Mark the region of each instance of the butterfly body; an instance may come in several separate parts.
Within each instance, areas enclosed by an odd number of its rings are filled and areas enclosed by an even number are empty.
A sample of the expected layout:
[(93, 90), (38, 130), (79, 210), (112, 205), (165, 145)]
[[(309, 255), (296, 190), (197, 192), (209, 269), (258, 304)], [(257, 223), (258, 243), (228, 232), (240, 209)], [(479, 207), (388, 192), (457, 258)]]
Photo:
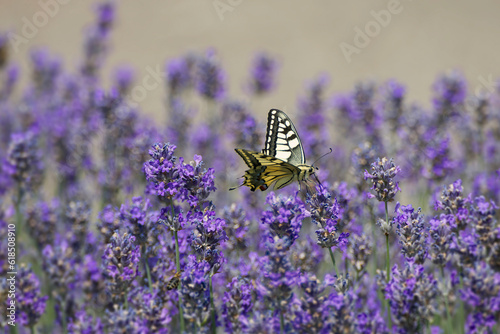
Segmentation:
[(258, 188), (263, 191), (267, 190), (270, 185), (275, 184), (275, 189), (280, 189), (296, 181), (306, 181), (315, 171), (314, 167), (305, 163), (305, 157), (301, 142), (297, 132), (293, 124), (287, 115), (282, 111), (275, 109), (271, 109), (268, 115), (267, 133), (266, 138), (265, 147), (261, 152), (251, 151), (244, 149), (234, 149), (242, 158), (249, 168), (245, 173), (243, 185), (248, 186), (252, 192)]

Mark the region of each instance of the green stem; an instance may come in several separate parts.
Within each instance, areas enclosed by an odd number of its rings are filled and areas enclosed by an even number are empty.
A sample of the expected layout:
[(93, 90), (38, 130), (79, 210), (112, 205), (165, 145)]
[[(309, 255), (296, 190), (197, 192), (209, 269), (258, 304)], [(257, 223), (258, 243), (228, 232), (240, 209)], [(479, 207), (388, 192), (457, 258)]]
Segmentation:
[[(451, 322), (452, 319), (451, 318), (450, 314), (448, 296), (448, 291), (447, 294), (443, 296), (445, 303), (446, 313), (447, 319), (446, 324), (447, 322), (448, 332), (451, 333), (453, 332), (453, 326)], [(443, 280), (443, 282), (445, 282), (445, 278), (444, 269), (442, 265), (440, 268), (441, 269), (441, 273)]]
[[(386, 268), (387, 282), (389, 282), (390, 278), (390, 254), (389, 239), (389, 235), (388, 233), (384, 236), (386, 236)], [(389, 300), (387, 300), (387, 310), (388, 318), (389, 330), (392, 331), (392, 324), (391, 311), (390, 307)], [(386, 200), (385, 205), (386, 224), (389, 225), (388, 203)]]
[(280, 309), (280, 333), (284, 333), (285, 328), (284, 321), (283, 313)]
[(149, 289), (151, 294), (153, 294), (153, 290), (151, 276), (150, 269), (148, 264), (145, 249), (146, 251), (146, 247), (144, 244), (142, 247), (143, 261), (145, 269), (147, 276)]
[(34, 325), (33, 325), (31, 326), (30, 327), (30, 332), (31, 334), (35, 334), (36, 332)]
[(211, 330), (212, 334), (216, 334), (216, 324), (215, 309), (213, 293), (212, 279), (212, 275), (210, 275), (209, 280), (210, 295), (211, 311)]
[[(182, 296), (180, 292), (181, 288), (181, 284), (179, 284), (178, 287), (179, 292), (178, 296), (179, 296), (178, 302), (179, 316), (181, 333), (185, 333), (185, 325), (183, 313), (182, 302)], [(178, 231), (174, 229), (175, 247), (175, 251), (176, 269), (178, 273), (181, 271), (180, 264), (180, 255), (179, 250), (178, 235)], [(171, 218), (173, 222), (175, 218), (175, 213), (173, 200), (171, 198), (170, 202), (171, 206)]]
[[(179, 315), (181, 331), (182, 333), (185, 332), (185, 326), (183, 313), (182, 302), (182, 296), (180, 292), (179, 294), (179, 298), (178, 302), (179, 306), (178, 305), (179, 311)], [(180, 272), (180, 256), (179, 251), (178, 234), (176, 229), (174, 232), (175, 241), (176, 261), (176, 266), (177, 272)], [(178, 289), (179, 291), (181, 288), (181, 284), (179, 284)], [(173, 211), (173, 203), (172, 205), (172, 213)]]
[(338, 271), (334, 256), (333, 252), (331, 248), (329, 248), (329, 252), (334, 268), (336, 276), (339, 277)]

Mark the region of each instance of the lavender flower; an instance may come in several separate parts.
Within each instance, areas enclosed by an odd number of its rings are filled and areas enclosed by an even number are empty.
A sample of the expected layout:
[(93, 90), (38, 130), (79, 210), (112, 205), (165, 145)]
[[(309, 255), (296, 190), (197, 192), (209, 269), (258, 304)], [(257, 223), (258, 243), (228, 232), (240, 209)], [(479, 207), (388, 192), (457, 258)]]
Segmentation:
[(236, 101), (230, 102), (232, 101), (223, 103), (222, 111), (224, 126), (227, 132), (232, 138), (237, 148), (238, 147), (244, 147), (253, 150), (258, 150), (261, 144), (260, 142), (262, 135), (256, 120), (246, 105)]
[(277, 61), (269, 55), (263, 53), (259, 53), (254, 57), (253, 62), (250, 73), (249, 87), (252, 94), (257, 96), (265, 94), (270, 92), (276, 85), (275, 78), (277, 70)]
[(291, 262), (293, 267), (301, 270), (302, 272), (307, 273), (307, 272), (314, 273), (318, 272), (320, 266), (323, 261), (324, 257), (324, 253), (319, 245), (308, 235), (304, 238), (301, 238), (295, 241), (290, 250), (290, 256)]
[(478, 236), (479, 240), (484, 246), (488, 247), (491, 243), (492, 240), (496, 238), (496, 229), (498, 226), (496, 218), (495, 220), (496, 210), (498, 207), (493, 201), (487, 202), (484, 197), (480, 196), (480, 197), (475, 198), (474, 205), (471, 209), (471, 218), (474, 229)]
[(210, 296), (208, 280), (209, 266), (208, 262), (197, 262), (195, 258), (191, 258), (189, 263), (181, 277), (181, 286), (180, 293), (182, 297), (182, 305), (185, 319), (191, 324), (192, 329), (199, 328), (207, 321), (210, 314)]
[(98, 215), (99, 222), (97, 223), (97, 227), (100, 233), (104, 238), (104, 243), (109, 243), (114, 233), (122, 226), (120, 221), (118, 212), (117, 208), (113, 208), (111, 205), (107, 205)]
[(471, 312), (467, 318), (466, 326), (469, 333), (480, 333), (491, 330), (500, 315), (500, 273), (492, 271), (490, 267), (483, 262), (476, 262), (473, 267), (464, 269), (463, 282), (464, 288), (460, 290), (461, 296), (466, 303), (471, 308)]
[(238, 333), (245, 332), (248, 328), (248, 318), (253, 307), (253, 296), (254, 290), (253, 286), (241, 278), (234, 277), (230, 283), (226, 287), (228, 291), (224, 292), (222, 311), (222, 317), (224, 321), (225, 328), (227, 333)]
[(403, 102), (405, 96), (406, 90), (405, 86), (399, 83), (395, 80), (389, 80), (383, 88), (383, 94), (384, 98), (381, 107), (384, 113), (384, 117), (389, 124), (390, 130), (394, 133), (396, 133), (402, 123), (402, 117), (404, 113), (404, 109)]
[(424, 217), (421, 213), (421, 208), (415, 211), (411, 205), (403, 206), (398, 205), (396, 210), (397, 214), (394, 218), (394, 223), (396, 226), (396, 233), (398, 236), (402, 251), (406, 258), (412, 258), (416, 264), (422, 265), (427, 257), (427, 248), (426, 244), (427, 236), (425, 229)]
[(144, 247), (144, 252), (148, 254), (152, 253), (158, 236), (161, 232), (157, 225), (158, 217), (159, 217), (158, 213), (152, 210), (152, 205), (148, 199), (144, 199), (141, 197), (134, 197), (132, 200), (130, 205), (123, 204), (120, 209), (120, 219), (121, 223), (128, 227), (130, 232), (136, 239), (137, 244)]
[(261, 272), (261, 276), (256, 289), (258, 294), (268, 308), (274, 310), (279, 313), (286, 314), (289, 302), (293, 295), (293, 288), (297, 283), (298, 275), (298, 271), (293, 268), (286, 254), (288, 247), (288, 242), (275, 236), (274, 238), (267, 241), (266, 246), (267, 250), (264, 264)]
[(192, 69), (195, 64), (195, 58), (189, 55), (175, 59), (168, 62), (165, 67), (166, 75), (166, 80), (170, 98), (171, 103), (173, 101), (173, 97), (184, 91), (192, 86), (193, 82), (193, 76)]
[(129, 67), (120, 67), (115, 70), (113, 77), (114, 86), (117, 90), (121, 96), (126, 96), (131, 91), (135, 76), (133, 69)]
[(395, 165), (392, 159), (388, 161), (385, 157), (381, 159), (379, 157), (375, 162), (371, 164), (371, 173), (365, 170), (364, 175), (365, 180), (371, 179), (372, 185), (371, 189), (375, 191), (375, 197), (382, 202), (390, 202), (394, 200), (396, 193), (402, 191), (399, 187), (399, 182), (395, 182), (394, 179), (401, 171), (400, 167)]
[(135, 307), (136, 321), (136, 326), (139, 327), (138, 332), (150, 332), (164, 334), (169, 333), (169, 325), (172, 319), (169, 313), (167, 306), (172, 306), (170, 305), (164, 305), (156, 290), (151, 293), (145, 286), (134, 290), (131, 294), (131, 304)]
[(33, 71), (32, 75), (35, 86), (35, 90), (38, 94), (49, 93), (49, 94), (53, 93), (56, 87), (56, 82), (59, 75), (61, 71), (61, 63), (59, 59), (50, 57), (46, 49), (36, 49), (31, 54), (31, 59), (33, 66)]
[(84, 60), (80, 70), (82, 75), (94, 81), (96, 79), (105, 57), (108, 47), (108, 43), (110, 32), (114, 18), (115, 7), (113, 1), (104, 1), (97, 5), (96, 12), (97, 16), (95, 24), (88, 29), (87, 36), (84, 47)]
[(433, 90), (435, 93), (433, 100), (434, 107), (436, 111), (437, 120), (437, 124), (440, 124), (446, 121), (448, 117), (457, 115), (461, 112), (466, 96), (467, 87), (466, 86), (466, 81), (462, 74), (456, 71), (454, 71), (446, 75), (441, 75), (435, 82), (433, 86)]
[(324, 96), (329, 80), (327, 75), (323, 74), (307, 85), (306, 96), (299, 98), (298, 105), (300, 112), (299, 124), (300, 126), (300, 132), (305, 152), (307, 152), (312, 159), (317, 159), (322, 155), (326, 153), (326, 149), (329, 141), (329, 132), (327, 128), (327, 122), (326, 111), (327, 107), (324, 100)]
[(452, 173), (454, 169), (458, 167), (458, 163), (450, 158), (450, 150), (449, 146), (450, 142), (450, 138), (448, 137), (446, 138), (434, 138), (434, 143), (427, 146), (425, 153), (426, 161), (426, 168), (421, 172), (425, 177), (436, 182), (442, 181), (444, 178)]
[(432, 262), (440, 267), (444, 267), (450, 260), (452, 254), (451, 249), (452, 244), (455, 235), (452, 231), (452, 227), (454, 222), (452, 216), (442, 214), (438, 217), (432, 218), (429, 222), (429, 237), (430, 241), (429, 254)]
[(233, 203), (230, 207), (225, 207), (222, 214), (222, 218), (226, 223), (227, 228), (226, 231), (228, 240), (225, 244), (225, 248), (231, 251), (236, 250), (243, 251), (247, 249), (247, 244), (246, 235), (249, 229), (251, 221), (247, 217), (245, 211), (240, 207)]
[(10, 176), (12, 180), (16, 183), (20, 190), (24, 191), (32, 189), (36, 190), (40, 185), (42, 181), (43, 171), (43, 164), (37, 146), (37, 138), (33, 132), (28, 131), (24, 133), (19, 133), (13, 134), (9, 146), (6, 159), (3, 165), (3, 172)]
[(199, 261), (206, 261), (213, 270), (212, 275), (218, 271), (223, 262), (223, 256), (217, 248), (221, 243), (228, 239), (227, 238), (224, 228), (226, 225), (225, 221), (220, 218), (215, 217), (215, 212), (209, 208), (202, 213), (198, 213), (193, 216), (192, 223), (194, 227), (188, 240), (192, 248), (199, 257)]
[(103, 329), (103, 325), (99, 317), (94, 317), (88, 314), (84, 310), (76, 312), (75, 318), (72, 318), (68, 324), (68, 334), (79, 334), (104, 333)]
[(336, 199), (332, 202), (331, 194), (323, 187), (319, 186), (316, 188), (317, 192), (307, 198), (307, 203), (310, 207), (310, 215), (313, 221), (319, 228), (316, 232), (318, 239), (317, 244), (323, 248), (330, 248), (335, 247), (344, 250), (348, 243), (349, 233), (342, 232), (344, 226), (339, 219), (340, 208)]
[(466, 226), (469, 213), (469, 206), (467, 205), (470, 200), (469, 198), (463, 198), (463, 191), (462, 182), (459, 178), (458, 180), (451, 184), (442, 191), (441, 200), (436, 201), (435, 206), (435, 210), (442, 210), (449, 215), (453, 215), (455, 219), (455, 223), (453, 227), (459, 230), (463, 230)]
[(325, 295), (325, 284), (322, 284), (318, 278), (313, 274), (304, 274), (299, 277), (298, 282), (303, 295), (300, 299), (300, 308), (295, 313), (293, 324), (294, 330), (301, 333), (326, 333), (329, 329), (327, 303), (327, 295)]
[(30, 266), (23, 265), (22, 263), (19, 269), (17, 278), (18, 282), (19, 296), (16, 301), (19, 313), (19, 323), (27, 327), (32, 327), (37, 323), (44, 312), (48, 296), (41, 297), (40, 282), (37, 276), (33, 272)]
[(126, 301), (127, 295), (134, 280), (139, 274), (140, 247), (135, 244), (135, 237), (127, 233), (121, 235), (115, 232), (106, 247), (103, 257), (102, 255), (104, 273), (106, 281), (106, 290), (114, 303), (118, 303)]
[(353, 235), (348, 247), (348, 257), (352, 265), (356, 272), (357, 281), (362, 277), (365, 272), (366, 267), (369, 261), (370, 257), (372, 253), (373, 243), (370, 238), (365, 235)]
[(40, 202), (36, 204), (34, 208), (30, 209), (27, 214), (27, 223), (39, 250), (41, 251), (47, 245), (52, 245), (54, 241), (56, 232), (58, 213), (58, 206), (59, 204), (57, 200), (54, 200), (50, 203)]
[(302, 224), (303, 219), (306, 217), (306, 211), (304, 205), (297, 197), (290, 197), (286, 199), (282, 197), (276, 197), (273, 191), (266, 197), (266, 203), (271, 207), (271, 211), (263, 211), (261, 222), (268, 226), (271, 238), (276, 236), (281, 239), (282, 239), (291, 246), (298, 237)]
[(224, 97), (226, 88), (226, 82), (225, 74), (220, 65), (216, 59), (214, 52), (211, 49), (204, 58), (199, 59), (197, 66), (196, 84), (196, 88), (199, 94), (209, 100), (220, 100)]
[(173, 154), (176, 147), (168, 143), (163, 145), (156, 143), (150, 151), (151, 159), (144, 164), (144, 168), (147, 180), (153, 182), (156, 195), (166, 198), (173, 198), (183, 202), (187, 202), (192, 208), (204, 203), (210, 193), (216, 190), (214, 183), (214, 171), (212, 168), (206, 169), (202, 169), (203, 164), (201, 156), (195, 154), (194, 161), (189, 164), (184, 164), (184, 159), (181, 157), (176, 165), (175, 161), (176, 159)]
[(391, 278), (387, 285), (385, 295), (389, 302), (394, 321), (400, 333), (409, 333), (422, 331), (422, 326), (433, 318), (436, 311), (436, 300), (438, 293), (437, 282), (432, 275), (425, 274), (423, 266), (417, 264), (412, 260), (407, 259), (405, 266), (401, 271), (397, 266), (393, 266)]

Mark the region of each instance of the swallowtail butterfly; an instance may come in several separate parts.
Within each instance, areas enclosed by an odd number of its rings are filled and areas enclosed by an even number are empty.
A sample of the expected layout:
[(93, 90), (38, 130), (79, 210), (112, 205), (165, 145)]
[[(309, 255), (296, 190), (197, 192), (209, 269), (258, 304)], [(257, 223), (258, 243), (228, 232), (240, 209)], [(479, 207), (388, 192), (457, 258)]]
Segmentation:
[(237, 148), (235, 150), (242, 158), (249, 168), (245, 173), (244, 178), (244, 182), (238, 187), (247, 186), (254, 192), (258, 187), (261, 191), (265, 191), (271, 185), (275, 183), (274, 189), (280, 189), (290, 184), (294, 181), (299, 181), (299, 187), (301, 181), (307, 180), (315, 171), (315, 167), (306, 164), (304, 152), (301, 141), (295, 127), (289, 117), (282, 111), (275, 109), (271, 109), (268, 115), (268, 119), (265, 146), (261, 153)]

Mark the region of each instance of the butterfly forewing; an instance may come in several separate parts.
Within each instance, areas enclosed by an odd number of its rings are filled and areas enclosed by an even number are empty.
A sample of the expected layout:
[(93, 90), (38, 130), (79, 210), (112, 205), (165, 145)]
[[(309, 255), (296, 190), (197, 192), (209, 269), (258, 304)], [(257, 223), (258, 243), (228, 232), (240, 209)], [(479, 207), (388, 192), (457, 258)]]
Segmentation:
[(289, 117), (282, 111), (275, 109), (271, 109), (268, 115), (267, 131), (266, 136), (265, 147), (261, 153), (280, 159), (293, 165), (304, 164), (305, 162), (305, 157), (302, 145), (296, 129)]

